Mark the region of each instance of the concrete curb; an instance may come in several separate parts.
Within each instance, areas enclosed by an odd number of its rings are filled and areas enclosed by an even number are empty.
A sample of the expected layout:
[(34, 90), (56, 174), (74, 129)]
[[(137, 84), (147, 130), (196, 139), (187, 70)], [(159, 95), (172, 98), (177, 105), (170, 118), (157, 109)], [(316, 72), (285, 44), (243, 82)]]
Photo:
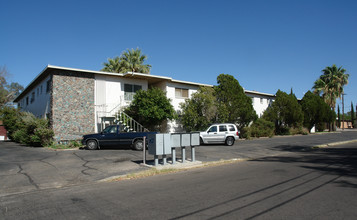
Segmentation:
[(342, 141), (338, 142), (334, 142), (326, 144), (316, 145), (311, 148), (325, 148), (330, 146), (334, 146), (346, 144), (353, 143), (357, 142), (357, 139), (353, 139), (355, 140)]

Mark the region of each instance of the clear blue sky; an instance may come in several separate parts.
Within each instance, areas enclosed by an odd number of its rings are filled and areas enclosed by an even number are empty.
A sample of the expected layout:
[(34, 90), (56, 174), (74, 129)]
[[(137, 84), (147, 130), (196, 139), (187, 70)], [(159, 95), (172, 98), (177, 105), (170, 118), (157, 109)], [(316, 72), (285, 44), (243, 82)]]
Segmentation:
[(100, 70), (107, 59), (119, 55), (126, 49), (139, 47), (148, 57), (147, 63), (152, 65), (152, 74), (172, 77), (176, 79), (216, 85), (216, 77), (221, 73), (233, 75), (245, 89), (275, 94), (278, 89), (288, 92), (292, 88), (298, 98), (302, 98), (304, 93), (311, 89), (315, 80), (321, 75), (321, 70), (333, 64), (344, 67), (350, 75), (349, 83), (345, 88), (345, 112), (350, 110), (351, 101), (357, 105), (357, 80), (354, 73), (357, 73), (357, 1), (338, 0), (334, 1), (324, 0), (273, 0), (227, 1), (223, 0), (211, 1), (187, 0), (137, 1), (113, 1), (69, 0), (53, 1), (1, 0), (0, 5), (0, 65), (5, 65), (12, 75), (10, 80), (26, 86), (44, 69), (47, 64), (91, 70)]

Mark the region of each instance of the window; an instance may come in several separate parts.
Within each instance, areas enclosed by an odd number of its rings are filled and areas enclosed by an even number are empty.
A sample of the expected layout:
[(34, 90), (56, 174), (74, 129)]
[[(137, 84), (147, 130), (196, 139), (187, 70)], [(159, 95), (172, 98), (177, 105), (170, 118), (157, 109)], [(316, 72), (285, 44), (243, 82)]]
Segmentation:
[(31, 97), (30, 103), (31, 102), (32, 104), (35, 100), (35, 92), (32, 92)]
[(26, 97), (26, 105), (29, 105), (29, 97)]
[(217, 132), (217, 126), (212, 126), (209, 130), (208, 132)]
[(50, 92), (51, 82), (49, 79), (46, 84), (46, 93), (49, 93)]
[(40, 90), (40, 94), (42, 94), (43, 90), (43, 86), (41, 84)]
[(226, 125), (220, 125), (219, 128), (219, 132), (223, 132), (227, 131), (227, 129)]
[(232, 125), (227, 126), (229, 127), (229, 131), (235, 131), (235, 127)]
[(188, 89), (176, 88), (175, 89), (175, 97), (178, 98), (188, 98)]
[(254, 104), (254, 97), (250, 98), (252, 99), (252, 104)]
[(117, 133), (117, 126), (110, 126), (106, 128), (103, 130), (104, 135), (105, 134), (110, 133)]
[(40, 88), (37, 88), (37, 97), (40, 93)]
[(263, 104), (263, 98), (260, 98), (260, 104)]
[(125, 84), (124, 85), (124, 98), (126, 101), (130, 101), (134, 99), (133, 98), (136, 92), (142, 89), (142, 86), (141, 85)]

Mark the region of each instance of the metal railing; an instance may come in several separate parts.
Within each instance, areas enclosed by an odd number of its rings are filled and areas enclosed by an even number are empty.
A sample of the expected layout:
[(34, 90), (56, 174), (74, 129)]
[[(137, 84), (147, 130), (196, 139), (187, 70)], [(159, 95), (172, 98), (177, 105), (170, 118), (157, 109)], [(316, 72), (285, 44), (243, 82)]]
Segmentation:
[(118, 111), (115, 116), (116, 120), (115, 123), (117, 123), (121, 124), (125, 126), (124, 129), (126, 129), (126, 131), (135, 132), (145, 132), (150, 131), (147, 129), (142, 125), (124, 112), (122, 111)]
[[(128, 99), (133, 98), (131, 97), (135, 94), (130, 94), (126, 97), (127, 96), (122, 96), (120, 97), (120, 101), (119, 103), (114, 105), (109, 103), (109, 105), (108, 104), (104, 104), (95, 106), (96, 107), (96, 111), (97, 121), (102, 123), (101, 127), (104, 129), (103, 120), (104, 118), (113, 117), (115, 118), (113, 122), (114, 123), (124, 125), (124, 127), (125, 131), (130, 132), (141, 132), (150, 131), (147, 129), (142, 125), (124, 112), (123, 112), (122, 108), (127, 104)], [(112, 107), (111, 109), (108, 110), (107, 111), (108, 107)]]

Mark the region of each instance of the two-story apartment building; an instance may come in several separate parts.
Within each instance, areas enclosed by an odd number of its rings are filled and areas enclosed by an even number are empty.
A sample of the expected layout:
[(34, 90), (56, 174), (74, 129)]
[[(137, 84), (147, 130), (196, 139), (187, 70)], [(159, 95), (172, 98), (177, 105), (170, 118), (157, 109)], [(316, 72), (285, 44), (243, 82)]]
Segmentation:
[(275, 95), (266, 93), (261, 93), (261, 92), (245, 90), (245, 94), (249, 97), (253, 98), (252, 99), (253, 108), (254, 108), (259, 118), (262, 117), (262, 116), (264, 112), (272, 103), (275, 99)]
[[(138, 73), (112, 73), (71, 68), (48, 65), (25, 89), (14, 101), (22, 111), (28, 111), (39, 117), (48, 118), (51, 122), (52, 128), (55, 134), (55, 140), (69, 140), (81, 138), (83, 134), (98, 132), (102, 130), (107, 119), (112, 117), (119, 111), (129, 105), (136, 91), (141, 89), (146, 90), (151, 87), (157, 87), (165, 91), (176, 111), (180, 109), (179, 104), (188, 98), (202, 86), (207, 86), (212, 87), (212, 85), (176, 80), (169, 77)], [(265, 94), (252, 91), (246, 91), (247, 96), (252, 97), (255, 110), (260, 116), (269, 104), (268, 100), (274, 99), (274, 95)], [(169, 122), (168, 132), (174, 132), (181, 131), (182, 127), (174, 122)]]

